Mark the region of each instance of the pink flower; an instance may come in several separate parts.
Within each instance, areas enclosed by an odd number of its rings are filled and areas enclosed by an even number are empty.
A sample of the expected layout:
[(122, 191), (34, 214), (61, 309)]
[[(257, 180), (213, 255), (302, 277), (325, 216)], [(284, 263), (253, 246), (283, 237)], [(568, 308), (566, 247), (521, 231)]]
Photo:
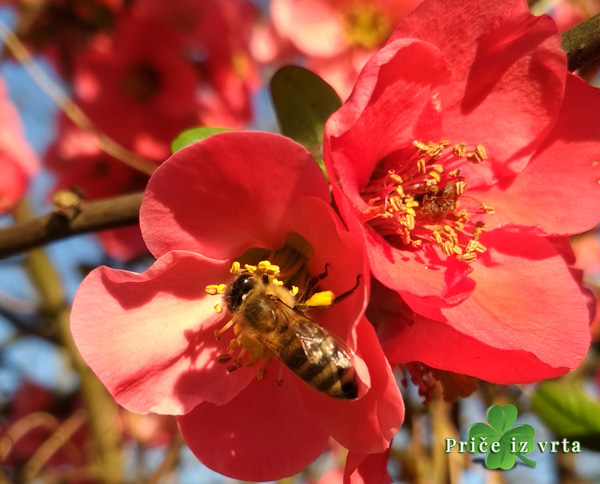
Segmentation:
[(366, 65), (348, 102), (327, 121), (324, 145), (325, 161), (333, 186), (335, 200), (350, 231), (364, 239), (372, 273), (390, 291), (374, 305), (396, 305), (396, 318), (385, 311), (389, 358), (396, 363), (416, 362), (500, 383), (529, 382), (560, 375), (577, 366), (589, 346), (589, 312), (577, 278), (570, 271), (571, 252), (562, 236), (583, 231), (595, 225), (600, 209), (600, 167), (597, 161), (598, 126), (588, 121), (600, 107), (600, 93), (566, 71), (566, 62), (553, 21), (547, 16), (533, 17), (521, 0), (498, 3), (476, 0), (461, 3), (427, 0), (403, 21), (385, 46)]
[[(143, 275), (99, 267), (84, 280), (74, 300), (71, 328), (80, 353), (119, 403), (131, 411), (176, 415), (183, 437), (196, 456), (210, 468), (237, 479), (270, 480), (296, 473), (321, 454), (330, 436), (349, 449), (363, 453), (384, 452), (403, 419), (403, 405), (395, 381), (371, 326), (362, 315), (368, 286), (362, 282), (348, 298), (328, 309), (311, 312), (311, 316), (354, 351), (354, 365), (359, 381), (359, 400), (339, 400), (312, 389), (281, 364), (274, 361), (262, 376), (263, 360), (250, 367), (238, 367), (236, 371), (216, 361), (219, 355), (230, 354), (234, 363), (242, 347), (230, 347), (230, 339), (237, 339), (232, 330), (222, 330), (232, 315), (214, 311), (215, 304), (224, 302), (206, 293), (206, 286), (229, 281), (232, 261), (255, 263), (267, 259), (281, 267), (282, 280), (293, 276), (301, 289), (307, 279), (328, 267), (328, 275), (319, 285), (339, 295), (352, 288), (364, 270), (363, 248), (353, 236), (345, 232), (329, 205), (328, 187), (315, 162), (304, 148), (276, 134), (239, 132), (219, 134), (176, 153), (159, 168), (149, 182), (140, 215), (142, 233), (150, 251), (159, 259)], [(215, 330), (221, 330), (220, 340), (215, 339)]]
[(10, 211), (23, 196), (27, 187), (29, 179), (39, 170), (39, 163), (36, 155), (25, 139), (21, 122), (17, 111), (8, 96), (4, 83), (0, 78), (0, 204), (0, 214)]
[[(287, 40), (302, 54), (307, 57), (307, 68), (317, 73), (333, 86), (343, 98), (347, 97), (361, 69), (371, 54), (385, 43), (398, 22), (422, 0), (388, 0), (344, 2), (337, 0), (272, 0), (270, 9), (273, 26), (282, 44)], [(258, 45), (264, 53), (266, 49), (264, 32), (260, 31), (262, 42)], [(290, 50), (283, 47), (283, 51)]]

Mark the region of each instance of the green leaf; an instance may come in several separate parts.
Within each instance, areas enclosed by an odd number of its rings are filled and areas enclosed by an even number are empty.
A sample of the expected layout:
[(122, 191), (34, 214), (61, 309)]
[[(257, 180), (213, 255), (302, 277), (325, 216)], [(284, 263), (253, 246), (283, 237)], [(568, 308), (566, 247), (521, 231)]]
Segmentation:
[(511, 446), (513, 439), (516, 444), (516, 450), (521, 453), (521, 442), (527, 442), (527, 446), (524, 453), (531, 453), (535, 447), (534, 441), (535, 431), (533, 427), (527, 424), (519, 424), (506, 432), (502, 437), (501, 441), (505, 444)]
[(172, 154), (194, 143), (205, 139), (215, 134), (231, 131), (230, 129), (213, 127), (197, 127), (185, 131), (179, 134), (176, 139), (172, 143), (171, 148)]
[(513, 405), (509, 404), (504, 406), (497, 405), (493, 405), (488, 408), (486, 415), (487, 420), (492, 427), (501, 435), (509, 429), (516, 421), (518, 414), (517, 408)]
[(486, 441), (490, 442), (494, 441), (499, 441), (500, 436), (493, 428), (486, 424), (482, 423), (476, 423), (469, 426), (467, 433), (468, 439), (475, 439), (477, 447), (482, 437), (487, 439)]
[(579, 441), (581, 445), (594, 450), (600, 451), (600, 403), (585, 393), (582, 389), (559, 380), (540, 383), (532, 397), (532, 407), (534, 411), (551, 430), (561, 438), (567, 438), (571, 441)]
[(485, 464), (488, 469), (494, 469), (501, 468), (505, 470), (511, 469), (515, 464), (515, 455), (510, 452), (510, 447), (501, 444), (498, 452), (493, 452), (490, 450), (487, 454), (485, 460)]
[(315, 74), (308, 70), (297, 66), (287, 66), (278, 70), (271, 79), (270, 90), (281, 133), (306, 147), (315, 157), (318, 161), (322, 160), (322, 145), (324, 126), (326, 121), (331, 114), (341, 107), (342, 101), (331, 86)]

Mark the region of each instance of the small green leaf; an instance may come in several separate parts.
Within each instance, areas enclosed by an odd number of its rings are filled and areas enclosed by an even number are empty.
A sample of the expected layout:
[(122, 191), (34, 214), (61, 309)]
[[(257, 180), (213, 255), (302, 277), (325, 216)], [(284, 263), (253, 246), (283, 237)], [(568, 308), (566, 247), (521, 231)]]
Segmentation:
[(498, 452), (493, 452), (490, 450), (487, 454), (485, 460), (485, 464), (488, 469), (495, 469), (500, 468), (505, 469), (509, 469), (513, 467), (515, 462), (515, 455), (510, 453), (509, 448), (501, 444)]
[(487, 420), (492, 427), (501, 435), (509, 429), (516, 421), (518, 414), (517, 408), (511, 404), (503, 406), (497, 405), (493, 405), (488, 408), (486, 415)]
[(493, 428), (486, 424), (482, 423), (477, 423), (470, 425), (467, 431), (467, 435), (469, 439), (476, 439), (476, 445), (478, 445), (481, 438), (486, 438), (488, 442), (494, 441), (494, 442), (499, 440), (500, 436)]
[(502, 437), (501, 441), (509, 446), (513, 440), (513, 438), (516, 445), (516, 451), (521, 452), (521, 442), (527, 442), (527, 446), (524, 453), (531, 453), (534, 449), (535, 446), (534, 441), (535, 431), (533, 427), (527, 424), (519, 424), (507, 431)]
[(176, 139), (172, 143), (171, 148), (172, 154), (198, 141), (200, 141), (218, 133), (233, 131), (227, 128), (205, 127), (197, 127), (185, 131), (179, 134)]
[(322, 142), (325, 122), (331, 114), (341, 107), (342, 101), (331, 86), (315, 74), (308, 70), (297, 66), (287, 66), (278, 70), (274, 75), (270, 84), (270, 90), (281, 133), (306, 147), (315, 157), (318, 161), (322, 161)]
[(532, 397), (532, 407), (534, 411), (554, 433), (561, 438), (567, 438), (571, 441), (579, 441), (581, 445), (594, 450), (600, 451), (600, 403), (588, 395), (580, 388), (558, 380), (540, 383)]

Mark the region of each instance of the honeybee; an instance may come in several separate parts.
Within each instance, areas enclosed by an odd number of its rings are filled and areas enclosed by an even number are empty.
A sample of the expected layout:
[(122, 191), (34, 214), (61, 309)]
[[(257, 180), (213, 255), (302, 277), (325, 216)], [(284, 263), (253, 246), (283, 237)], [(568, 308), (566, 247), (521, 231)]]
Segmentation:
[[(224, 293), (224, 300), (229, 311), (235, 316), (245, 335), (261, 344), (307, 384), (313, 388), (334, 398), (353, 400), (358, 397), (358, 381), (353, 364), (353, 354), (344, 343), (304, 313), (307, 306), (298, 302), (288, 289), (275, 283), (265, 273), (261, 277), (247, 273), (241, 273), (230, 283)], [(355, 287), (335, 299), (336, 303), (354, 291), (359, 283), (359, 276)]]

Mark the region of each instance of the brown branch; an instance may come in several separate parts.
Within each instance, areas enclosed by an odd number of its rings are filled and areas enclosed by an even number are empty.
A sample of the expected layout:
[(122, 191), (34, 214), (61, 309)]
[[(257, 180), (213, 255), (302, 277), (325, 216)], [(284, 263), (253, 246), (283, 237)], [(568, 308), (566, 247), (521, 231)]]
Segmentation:
[(562, 35), (562, 49), (566, 52), (568, 61), (568, 70), (573, 71), (583, 68), (600, 61), (600, 13), (566, 31)]
[(95, 202), (84, 203), (72, 219), (55, 212), (39, 217), (30, 219), (0, 230), (0, 259), (31, 248), (39, 246), (74, 235), (136, 224), (139, 219), (139, 210), (143, 193), (140, 192)]

